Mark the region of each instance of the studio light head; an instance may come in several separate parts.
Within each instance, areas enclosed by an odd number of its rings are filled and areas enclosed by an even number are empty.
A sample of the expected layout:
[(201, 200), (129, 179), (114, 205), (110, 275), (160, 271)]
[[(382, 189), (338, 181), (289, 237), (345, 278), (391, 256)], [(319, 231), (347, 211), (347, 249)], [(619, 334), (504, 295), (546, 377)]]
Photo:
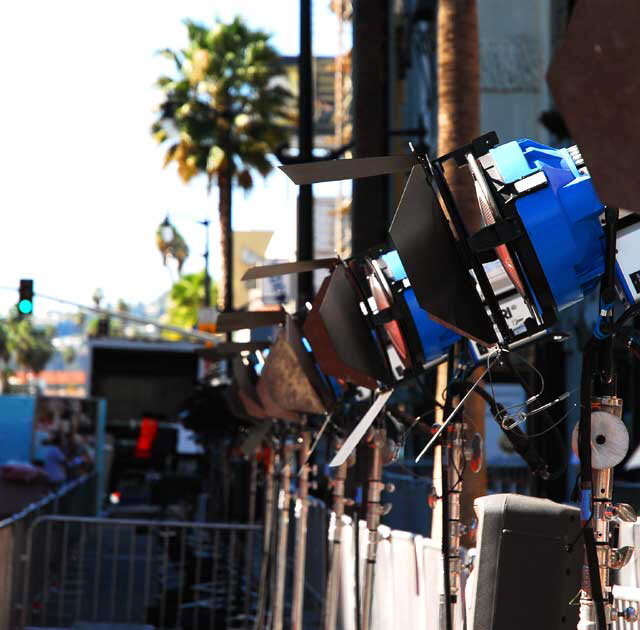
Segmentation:
[(374, 390), (381, 386), (392, 386), (444, 359), (450, 346), (458, 340), (459, 336), (436, 322), (418, 305), (415, 295), (396, 251), (381, 247), (347, 260), (331, 259), (274, 265), (250, 270), (244, 277), (249, 279), (285, 273), (298, 273), (328, 266), (329, 272), (306, 316), (303, 329), (319, 367), (324, 374), (344, 382)]
[[(604, 271), (604, 233), (600, 220), (604, 207), (595, 190), (587, 167), (577, 147), (557, 149), (526, 139), (500, 144), (493, 132), (432, 161), (425, 155), (395, 156), (375, 161), (369, 159), (341, 160), (283, 168), (295, 180), (303, 183), (377, 175), (386, 167), (388, 173), (410, 168), (410, 174), (389, 232), (399, 259), (392, 265), (380, 255), (369, 260), (368, 283), (374, 311), (389, 311), (390, 297), (399, 297), (389, 290), (389, 282), (398, 288), (398, 281), (410, 285), (411, 293), (401, 297), (408, 304), (413, 300), (428, 314), (428, 318), (484, 346), (517, 344), (548, 331), (557, 319), (557, 312), (581, 300), (596, 287)], [(629, 302), (640, 298), (640, 266), (636, 252), (640, 247), (640, 232), (635, 225), (626, 225), (619, 233), (617, 270), (620, 292)], [(476, 193), (477, 211), (482, 227), (476, 233), (469, 233), (447, 180), (445, 165), (465, 170)], [(406, 341), (399, 341), (411, 327), (399, 335), (400, 323), (383, 318), (377, 320), (406, 368), (408, 364)], [(410, 309), (414, 325), (420, 318), (419, 311)]]
[[(413, 167), (390, 231), (421, 305), (445, 325), (485, 344), (497, 341), (507, 344), (534, 337), (554, 324), (558, 312), (581, 300), (597, 287), (605, 268), (605, 242), (601, 219), (605, 206), (597, 196), (587, 167), (577, 147), (557, 149), (524, 139), (499, 145), (495, 134), (487, 134), (470, 144), (431, 162), (424, 156), (419, 156), (425, 181), (418, 179), (418, 167)], [(633, 215), (620, 224), (616, 273), (620, 296), (633, 304), (640, 295), (640, 228)], [(483, 228), (473, 234), (468, 234), (446, 180), (444, 165), (449, 161), (468, 171), (474, 185)], [(485, 315), (491, 320), (494, 336), (487, 332)], [(469, 276), (475, 280), (475, 291), (469, 289)]]
[[(595, 287), (604, 269), (604, 237), (599, 218), (603, 210), (577, 149), (553, 149), (526, 139), (499, 145), (495, 134), (491, 133), (432, 162), (425, 156), (418, 156), (423, 169), (413, 168), (390, 231), (413, 285), (422, 285), (421, 305), (446, 325), (484, 343), (511, 343), (545, 330), (555, 323), (558, 311), (580, 300)], [(475, 234), (468, 234), (446, 178), (444, 165), (450, 161), (467, 170), (474, 185), (483, 227)], [(510, 321), (490, 273), (492, 261), (497, 261), (503, 272), (501, 282), (508, 281), (508, 290), (518, 295), (529, 315), (517, 327)]]
[(260, 380), (268, 391), (272, 400), (280, 407), (288, 411), (309, 414), (320, 414), (332, 412), (336, 402), (335, 393), (330, 384), (319, 371), (310, 352), (305, 345), (298, 323), (291, 316), (287, 316), (270, 350), (260, 375)]
[(460, 338), (458, 334), (444, 327), (431, 318), (427, 312), (419, 306), (415, 293), (410, 283), (397, 251), (381, 248), (365, 257), (361, 263), (371, 296), (369, 300), (375, 321), (382, 327), (382, 338), (395, 373), (398, 378), (402, 377), (405, 373), (414, 374), (444, 360), (448, 349)]
[(263, 405), (256, 388), (258, 379), (253, 362), (244, 357), (236, 356), (231, 362), (233, 381), (235, 388), (235, 393), (242, 404), (247, 415), (257, 419), (267, 419), (269, 415)]

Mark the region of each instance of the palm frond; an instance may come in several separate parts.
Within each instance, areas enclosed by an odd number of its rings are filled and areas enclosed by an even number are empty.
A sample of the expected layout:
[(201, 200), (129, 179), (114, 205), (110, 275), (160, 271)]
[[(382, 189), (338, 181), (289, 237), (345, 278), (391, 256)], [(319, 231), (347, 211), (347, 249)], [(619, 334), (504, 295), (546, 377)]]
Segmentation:
[(156, 54), (166, 58), (174, 62), (177, 71), (180, 72), (181, 70), (183, 59), (181, 58), (181, 54), (176, 52), (168, 48), (158, 50)]
[(284, 82), (285, 70), (276, 51), (270, 43), (270, 36), (263, 31), (250, 29), (241, 18), (235, 18), (230, 24), (216, 23), (211, 29), (193, 20), (185, 20), (189, 42), (183, 49), (176, 51), (167, 48), (158, 53), (175, 61), (176, 75), (161, 75), (156, 84), (164, 92), (164, 101), (159, 105), (158, 117), (151, 130), (157, 142), (170, 144), (165, 154), (165, 165), (172, 161), (176, 162), (178, 174), (185, 183), (199, 174), (204, 174), (210, 186), (216, 174), (226, 168), (237, 184), (246, 189), (253, 185), (253, 171), (265, 176), (273, 169), (270, 156), (275, 149), (287, 141), (291, 130), (289, 116), (291, 95)]

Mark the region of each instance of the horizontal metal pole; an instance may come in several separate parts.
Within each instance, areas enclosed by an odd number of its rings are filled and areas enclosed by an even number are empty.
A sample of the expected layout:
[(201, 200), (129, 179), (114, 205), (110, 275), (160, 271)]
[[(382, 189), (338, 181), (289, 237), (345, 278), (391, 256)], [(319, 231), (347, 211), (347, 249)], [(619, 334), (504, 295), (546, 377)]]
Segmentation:
[[(161, 322), (154, 319), (119, 311), (115, 311), (103, 308), (90, 306), (66, 299), (48, 295), (38, 292), (34, 292), (33, 296), (59, 303), (76, 307), (81, 310), (103, 315), (110, 317), (145, 325), (151, 325), (158, 329), (176, 333), (186, 338), (192, 338), (201, 341), (208, 342), (219, 343), (221, 339), (220, 335), (215, 335), (202, 331), (189, 329)], [(0, 290), (11, 291), (17, 290), (11, 287), (0, 286)]]
[(262, 531), (262, 525), (253, 525), (238, 523), (215, 523), (180, 521), (166, 521), (135, 519), (121, 519), (94, 517), (44, 515), (35, 519), (30, 528), (34, 528), (40, 523), (45, 521), (79, 523), (100, 525), (121, 526), (143, 526), (161, 528), (171, 527), (231, 531)]
[(216, 343), (220, 342), (221, 337), (201, 331), (188, 329), (170, 324), (160, 322), (156, 320), (142, 316), (134, 315), (129, 313), (85, 305), (69, 300), (35, 292), (34, 296), (64, 304), (74, 306), (82, 310), (104, 315), (110, 317), (145, 325), (151, 325), (160, 330), (164, 330), (182, 335), (184, 337), (196, 339), (200, 341), (204, 341)]

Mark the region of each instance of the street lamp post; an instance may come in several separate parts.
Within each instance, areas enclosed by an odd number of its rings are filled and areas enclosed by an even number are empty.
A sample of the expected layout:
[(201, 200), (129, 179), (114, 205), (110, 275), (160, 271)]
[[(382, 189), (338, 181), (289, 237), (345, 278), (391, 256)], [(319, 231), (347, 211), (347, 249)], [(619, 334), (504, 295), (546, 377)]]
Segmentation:
[[(204, 261), (204, 307), (211, 307), (211, 279), (209, 273), (210, 244), (209, 233), (210, 219), (203, 220), (197, 220), (197, 223), (203, 226), (206, 234), (205, 241), (205, 251), (203, 255)], [(160, 236), (165, 245), (170, 245), (173, 241), (176, 235), (175, 229), (171, 223), (168, 214), (160, 225)]]
[(204, 259), (204, 289), (205, 293), (204, 302), (205, 307), (211, 307), (211, 282), (209, 272), (209, 257), (210, 253), (209, 238), (209, 229), (210, 221), (207, 219), (198, 222), (199, 224), (205, 227), (206, 238), (205, 239), (205, 251), (203, 255)]
[(169, 216), (167, 215), (161, 224), (160, 228), (161, 230), (161, 237), (163, 242), (168, 245), (172, 242), (175, 236), (175, 231), (169, 220)]

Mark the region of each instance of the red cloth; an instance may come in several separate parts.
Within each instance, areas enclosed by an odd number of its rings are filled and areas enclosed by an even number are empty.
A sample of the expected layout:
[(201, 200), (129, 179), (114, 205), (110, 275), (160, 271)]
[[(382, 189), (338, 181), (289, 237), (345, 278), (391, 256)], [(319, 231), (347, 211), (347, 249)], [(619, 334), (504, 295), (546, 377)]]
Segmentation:
[(141, 459), (148, 459), (151, 455), (151, 450), (158, 431), (158, 423), (156, 419), (148, 417), (143, 417), (141, 425), (140, 432), (136, 446), (135, 457)]

